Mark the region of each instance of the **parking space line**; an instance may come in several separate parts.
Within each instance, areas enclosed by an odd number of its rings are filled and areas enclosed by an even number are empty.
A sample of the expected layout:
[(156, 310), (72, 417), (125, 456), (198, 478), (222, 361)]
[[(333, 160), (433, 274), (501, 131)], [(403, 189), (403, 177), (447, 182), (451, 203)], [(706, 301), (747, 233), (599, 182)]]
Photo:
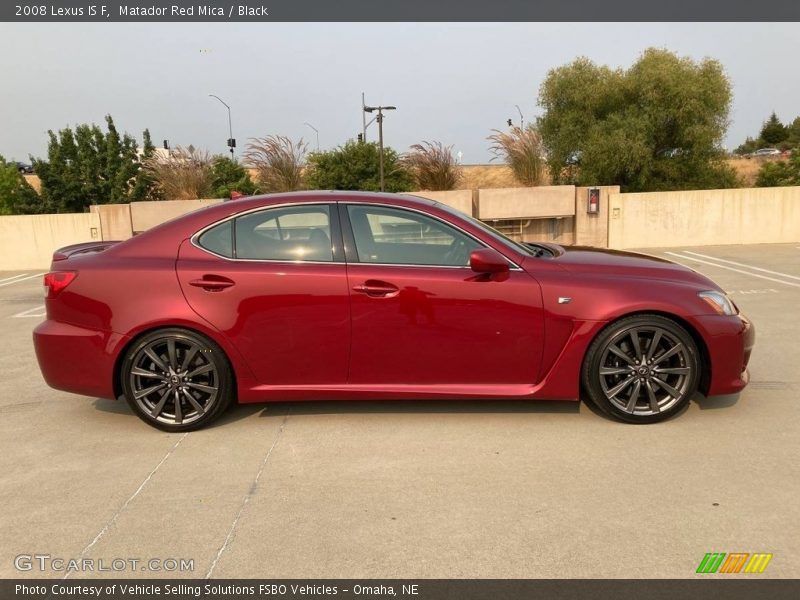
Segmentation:
[[(155, 474), (166, 461), (174, 452), (189, 433), (187, 432), (182, 435), (156, 466), (152, 469), (141, 483), (137, 489), (123, 504), (114, 514), (92, 541), (84, 548), (80, 555), (80, 559), (85, 558), (88, 553), (97, 542), (105, 536), (109, 529), (117, 520), (119, 516), (140, 493)], [(67, 579), (73, 571), (68, 570), (63, 579)]]
[(28, 275), (28, 273), (23, 273), (11, 277), (3, 278), (5, 279), (0, 279), (0, 283), (1, 283), (22, 277), (26, 275)]
[(10, 281), (5, 281), (5, 283), (0, 283), (0, 287), (2, 287), (28, 280), (45, 275), (45, 272), (40, 273), (21, 278)]
[(783, 284), (784, 285), (800, 288), (800, 283), (795, 283), (743, 270), (723, 265), (698, 258), (672, 252), (665, 252), (665, 254), (686, 260), (692, 260), (704, 264), (724, 269), (751, 276)]
[(796, 280), (800, 281), (800, 277), (788, 274), (746, 264), (730, 260), (702, 254), (686, 250), (683, 253), (709, 259), (716, 261), (739, 266), (758, 271), (772, 274)]
[(282, 434), (289, 416), (289, 409), (285, 415), (273, 442), (263, 459), (254, 480), (245, 494), (243, 498), (237, 514), (236, 514), (223, 543), (218, 550), (205, 576), (205, 580), (211, 578), (219, 560), (228, 547), (240, 519), (250, 499), (255, 493), (258, 487), (258, 483), (266, 466), (268, 461)]
[(45, 305), (40, 305), (13, 315), (11, 318), (38, 318), (46, 316)]

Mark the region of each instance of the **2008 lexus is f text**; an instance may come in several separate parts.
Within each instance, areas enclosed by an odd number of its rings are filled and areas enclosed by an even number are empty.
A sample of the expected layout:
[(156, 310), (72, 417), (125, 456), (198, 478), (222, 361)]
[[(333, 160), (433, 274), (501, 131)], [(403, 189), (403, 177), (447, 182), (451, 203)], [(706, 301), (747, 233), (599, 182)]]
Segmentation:
[(736, 393), (746, 385), (755, 329), (718, 285), (691, 269), (657, 258), (632, 253), (512, 241), (488, 226), (443, 204), (413, 196), (344, 192), (305, 192), (248, 198), (216, 205), (177, 218), (126, 241), (79, 244), (56, 251), (50, 272), (44, 278), (47, 318), (34, 332), (36, 354), (46, 382), (54, 388), (93, 397), (125, 399), (141, 420), (167, 431), (193, 430), (214, 421), (232, 402), (357, 399), (521, 399), (578, 400), (582, 394), (610, 416), (632, 423), (654, 423), (679, 413), (698, 390), (707, 395)]

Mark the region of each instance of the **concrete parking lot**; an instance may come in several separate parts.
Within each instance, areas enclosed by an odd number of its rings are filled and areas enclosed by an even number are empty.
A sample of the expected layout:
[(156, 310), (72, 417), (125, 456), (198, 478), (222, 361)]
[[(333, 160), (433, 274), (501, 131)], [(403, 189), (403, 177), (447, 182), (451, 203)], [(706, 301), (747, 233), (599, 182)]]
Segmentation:
[(115, 573), (74, 573), (69, 577), (99, 576), (408, 578), (691, 577), (706, 552), (768, 552), (775, 555), (762, 577), (800, 577), (800, 431), (798, 345), (800, 331), (800, 244), (646, 249), (704, 272), (725, 288), (757, 327), (757, 344), (750, 364), (752, 383), (740, 396), (696, 400), (679, 418), (654, 426), (631, 426), (604, 419), (582, 403), (496, 402), (281, 403), (235, 408), (211, 428), (187, 434), (166, 434), (142, 424), (124, 403), (77, 396), (48, 389), (39, 375), (30, 334), (43, 315), (40, 273), (0, 273), (0, 358), (3, 392), (0, 396), (0, 577), (64, 577), (59, 570), (18, 572), (13, 561), (17, 555), (47, 554), (55, 558), (194, 560), (192, 572), (150, 572), (139, 567)]

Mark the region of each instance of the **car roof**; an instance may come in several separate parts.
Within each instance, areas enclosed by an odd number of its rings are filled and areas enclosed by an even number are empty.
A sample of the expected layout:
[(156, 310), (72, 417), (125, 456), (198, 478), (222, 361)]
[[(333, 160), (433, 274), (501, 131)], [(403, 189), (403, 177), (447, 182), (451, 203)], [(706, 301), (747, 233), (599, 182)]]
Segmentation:
[(152, 245), (155, 250), (160, 241), (190, 236), (200, 229), (210, 224), (243, 212), (285, 204), (331, 202), (343, 201), (361, 203), (375, 203), (413, 208), (434, 207), (440, 203), (423, 197), (406, 194), (348, 191), (300, 191), (251, 196), (239, 199), (213, 204), (185, 214), (158, 225), (116, 246), (110, 254), (125, 254), (129, 252), (141, 253), (144, 247)]

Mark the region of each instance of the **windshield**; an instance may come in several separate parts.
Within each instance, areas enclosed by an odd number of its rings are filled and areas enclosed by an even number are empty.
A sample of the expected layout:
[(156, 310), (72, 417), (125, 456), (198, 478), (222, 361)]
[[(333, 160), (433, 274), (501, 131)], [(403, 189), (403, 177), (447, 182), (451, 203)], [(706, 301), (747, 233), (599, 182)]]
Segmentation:
[(444, 204), (437, 202), (438, 207), (450, 213), (464, 218), (496, 240), (513, 248), (519, 252), (527, 256), (540, 256), (542, 252), (542, 248), (515, 241), (483, 222), (473, 217)]

